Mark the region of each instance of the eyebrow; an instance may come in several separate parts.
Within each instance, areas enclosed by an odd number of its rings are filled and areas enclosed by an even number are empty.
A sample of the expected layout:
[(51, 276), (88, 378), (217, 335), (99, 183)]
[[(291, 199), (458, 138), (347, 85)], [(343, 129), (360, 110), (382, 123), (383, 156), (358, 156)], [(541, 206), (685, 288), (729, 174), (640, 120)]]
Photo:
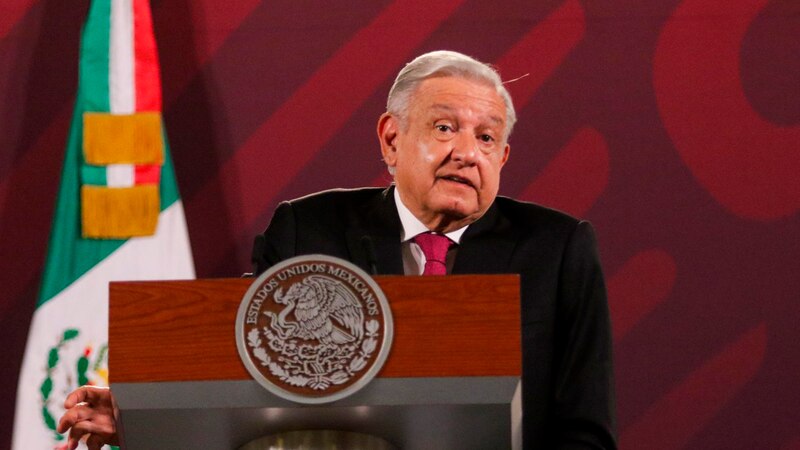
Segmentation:
[[(446, 104), (436, 103), (431, 105), (431, 109), (443, 110), (452, 113), (456, 109)], [(492, 115), (488, 118), (496, 124), (503, 125), (504, 123), (503, 119), (498, 116)]]
[(445, 110), (445, 111), (449, 112), (453, 112), (456, 110), (455, 109), (448, 105), (444, 104), (437, 104), (439, 103), (431, 105), (431, 109)]

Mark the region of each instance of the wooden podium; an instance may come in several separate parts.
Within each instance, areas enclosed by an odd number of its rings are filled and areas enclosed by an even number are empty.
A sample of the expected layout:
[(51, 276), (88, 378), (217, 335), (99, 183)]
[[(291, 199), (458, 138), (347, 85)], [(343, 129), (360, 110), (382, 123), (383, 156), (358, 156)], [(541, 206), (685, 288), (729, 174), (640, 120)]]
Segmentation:
[(184, 281), (116, 282), (110, 284), (109, 357), (110, 382), (121, 411), (127, 450), (165, 448), (235, 449), (256, 438), (284, 431), (311, 429), (332, 429), (365, 433), (381, 437), (401, 449), (494, 449), (518, 447), (520, 422), (519, 380), (521, 372), (519, 280), (517, 275), (456, 275), (443, 277), (374, 276), (389, 302), (394, 317), (395, 337), (389, 357), (380, 373), (370, 384), (350, 397), (320, 406), (299, 405), (272, 395), (251, 378), (238, 356), (234, 330), (237, 309), (252, 279), (213, 279)]

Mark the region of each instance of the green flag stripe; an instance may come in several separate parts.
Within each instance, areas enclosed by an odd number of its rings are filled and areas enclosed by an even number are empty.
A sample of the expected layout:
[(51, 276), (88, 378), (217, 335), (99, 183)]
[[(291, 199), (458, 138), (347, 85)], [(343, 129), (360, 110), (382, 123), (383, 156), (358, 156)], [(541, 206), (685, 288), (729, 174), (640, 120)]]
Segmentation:
[(104, 186), (108, 185), (107, 181), (106, 166), (96, 166), (83, 164), (80, 169), (82, 184), (87, 185)]
[[(96, 0), (91, 3), (91, 7), (84, 28), (80, 47), (79, 82), (76, 115), (82, 116), (84, 111), (110, 112), (109, 79), (109, 56), (110, 32), (111, 0)], [(75, 130), (74, 125), (71, 132)]]
[(171, 157), (171, 153), (163, 122), (162, 120), (162, 134), (164, 141), (164, 163), (161, 170), (160, 187), (160, 191), (161, 207), (162, 211), (172, 204), (180, 198), (174, 168)]

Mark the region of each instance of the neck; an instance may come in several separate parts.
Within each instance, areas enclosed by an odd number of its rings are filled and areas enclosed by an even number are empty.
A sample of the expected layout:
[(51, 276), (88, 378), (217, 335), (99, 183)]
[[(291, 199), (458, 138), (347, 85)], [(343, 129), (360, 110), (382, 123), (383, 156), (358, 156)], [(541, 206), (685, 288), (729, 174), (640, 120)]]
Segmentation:
[(467, 216), (456, 214), (439, 213), (421, 210), (413, 205), (409, 206), (409, 202), (403, 199), (402, 193), (395, 186), (397, 198), (396, 199), (423, 225), (430, 231), (443, 234), (458, 230), (467, 226), (476, 221), (481, 216), (477, 215)]
[(451, 232), (467, 226), (476, 220), (472, 218), (454, 218), (443, 215), (437, 215), (426, 220), (417, 216), (418, 219), (431, 231), (443, 234)]

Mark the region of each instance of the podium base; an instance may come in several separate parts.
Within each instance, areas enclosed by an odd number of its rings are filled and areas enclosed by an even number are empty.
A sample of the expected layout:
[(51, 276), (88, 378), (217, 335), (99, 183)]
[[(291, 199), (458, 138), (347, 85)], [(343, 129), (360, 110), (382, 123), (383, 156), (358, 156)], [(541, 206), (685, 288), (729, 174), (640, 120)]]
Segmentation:
[(260, 438), (252, 441), (239, 448), (239, 450), (370, 450), (396, 450), (396, 448), (383, 439), (368, 434), (331, 430), (301, 430), (280, 433)]
[(376, 378), (365, 388), (351, 396), (331, 404), (310, 406), (293, 403), (269, 393), (254, 380), (152, 383), (112, 383), (125, 431), (125, 449), (130, 450), (149, 450), (155, 448), (201, 448), (205, 450), (231, 450), (260, 437), (298, 429), (345, 430), (379, 436), (403, 450), (453, 449), (472, 450), (519, 448), (517, 435), (521, 427), (521, 411), (519, 399), (519, 377)]

